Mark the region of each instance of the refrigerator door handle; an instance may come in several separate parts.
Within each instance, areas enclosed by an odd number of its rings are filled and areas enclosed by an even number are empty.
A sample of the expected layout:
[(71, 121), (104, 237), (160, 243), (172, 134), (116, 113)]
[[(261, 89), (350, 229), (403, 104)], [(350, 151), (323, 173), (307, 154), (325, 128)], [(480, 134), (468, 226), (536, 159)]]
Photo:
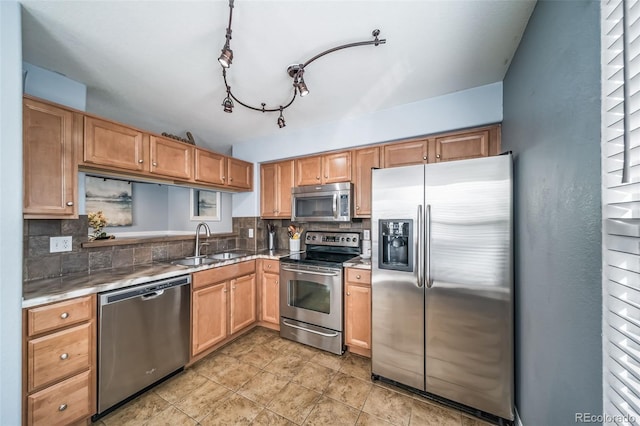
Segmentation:
[(424, 223), (423, 206), (418, 204), (417, 213), (417, 233), (418, 237), (415, 245), (417, 249), (416, 252), (416, 271), (417, 287), (423, 287), (424, 279), (424, 255), (423, 244), (424, 240), (423, 236), (424, 230)]
[(425, 255), (426, 269), (426, 287), (431, 288), (433, 284), (433, 281), (431, 273), (431, 216), (431, 205), (427, 204), (426, 207), (426, 215), (425, 234), (424, 238), (426, 241), (426, 251)]

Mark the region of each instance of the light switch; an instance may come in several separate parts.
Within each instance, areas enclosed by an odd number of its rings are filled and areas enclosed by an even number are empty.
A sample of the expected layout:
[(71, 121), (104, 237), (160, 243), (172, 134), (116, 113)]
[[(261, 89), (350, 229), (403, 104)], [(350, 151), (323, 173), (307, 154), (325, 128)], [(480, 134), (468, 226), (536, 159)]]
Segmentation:
[(253, 238), (254, 236), (254, 229), (252, 228), (251, 227), (248, 231), (248, 236), (249, 238)]

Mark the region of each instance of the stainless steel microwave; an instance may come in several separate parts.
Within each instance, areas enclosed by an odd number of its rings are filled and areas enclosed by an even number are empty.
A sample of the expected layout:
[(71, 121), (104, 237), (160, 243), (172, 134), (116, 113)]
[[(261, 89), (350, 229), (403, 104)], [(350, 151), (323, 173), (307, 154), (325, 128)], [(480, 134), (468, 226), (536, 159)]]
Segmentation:
[(296, 187), (292, 188), (292, 221), (307, 222), (350, 222), (353, 212), (353, 185), (347, 182), (334, 184)]

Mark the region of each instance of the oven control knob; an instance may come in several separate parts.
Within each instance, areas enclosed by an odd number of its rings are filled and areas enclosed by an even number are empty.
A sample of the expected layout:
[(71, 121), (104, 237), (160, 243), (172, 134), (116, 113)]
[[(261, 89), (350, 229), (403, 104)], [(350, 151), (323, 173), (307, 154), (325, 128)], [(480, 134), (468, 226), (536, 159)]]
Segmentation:
[(316, 236), (314, 235), (312, 238), (312, 240), (316, 240)]
[(308, 235), (306, 237), (307, 240), (311, 239), (311, 237), (312, 236)]
[[(347, 237), (346, 240), (348, 242), (350, 242), (350, 238)], [(343, 239), (344, 241), (344, 238)]]
[(352, 241), (355, 242), (357, 242), (357, 237), (353, 237)]

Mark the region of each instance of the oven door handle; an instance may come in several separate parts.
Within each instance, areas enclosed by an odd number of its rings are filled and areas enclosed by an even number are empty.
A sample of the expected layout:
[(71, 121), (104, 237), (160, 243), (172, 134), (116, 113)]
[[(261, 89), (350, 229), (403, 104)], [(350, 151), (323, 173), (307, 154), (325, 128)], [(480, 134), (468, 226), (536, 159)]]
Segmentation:
[(294, 328), (312, 333), (320, 335), (326, 337), (337, 337), (338, 333), (337, 332), (331, 333), (325, 333), (309, 329), (287, 322), (287, 320), (283, 319), (283, 323), (288, 326)]
[(328, 273), (316, 271), (311, 271), (296, 269), (292, 269), (282, 266), (282, 270), (290, 272), (294, 272), (312, 275), (331, 276), (339, 276), (339, 272)]

